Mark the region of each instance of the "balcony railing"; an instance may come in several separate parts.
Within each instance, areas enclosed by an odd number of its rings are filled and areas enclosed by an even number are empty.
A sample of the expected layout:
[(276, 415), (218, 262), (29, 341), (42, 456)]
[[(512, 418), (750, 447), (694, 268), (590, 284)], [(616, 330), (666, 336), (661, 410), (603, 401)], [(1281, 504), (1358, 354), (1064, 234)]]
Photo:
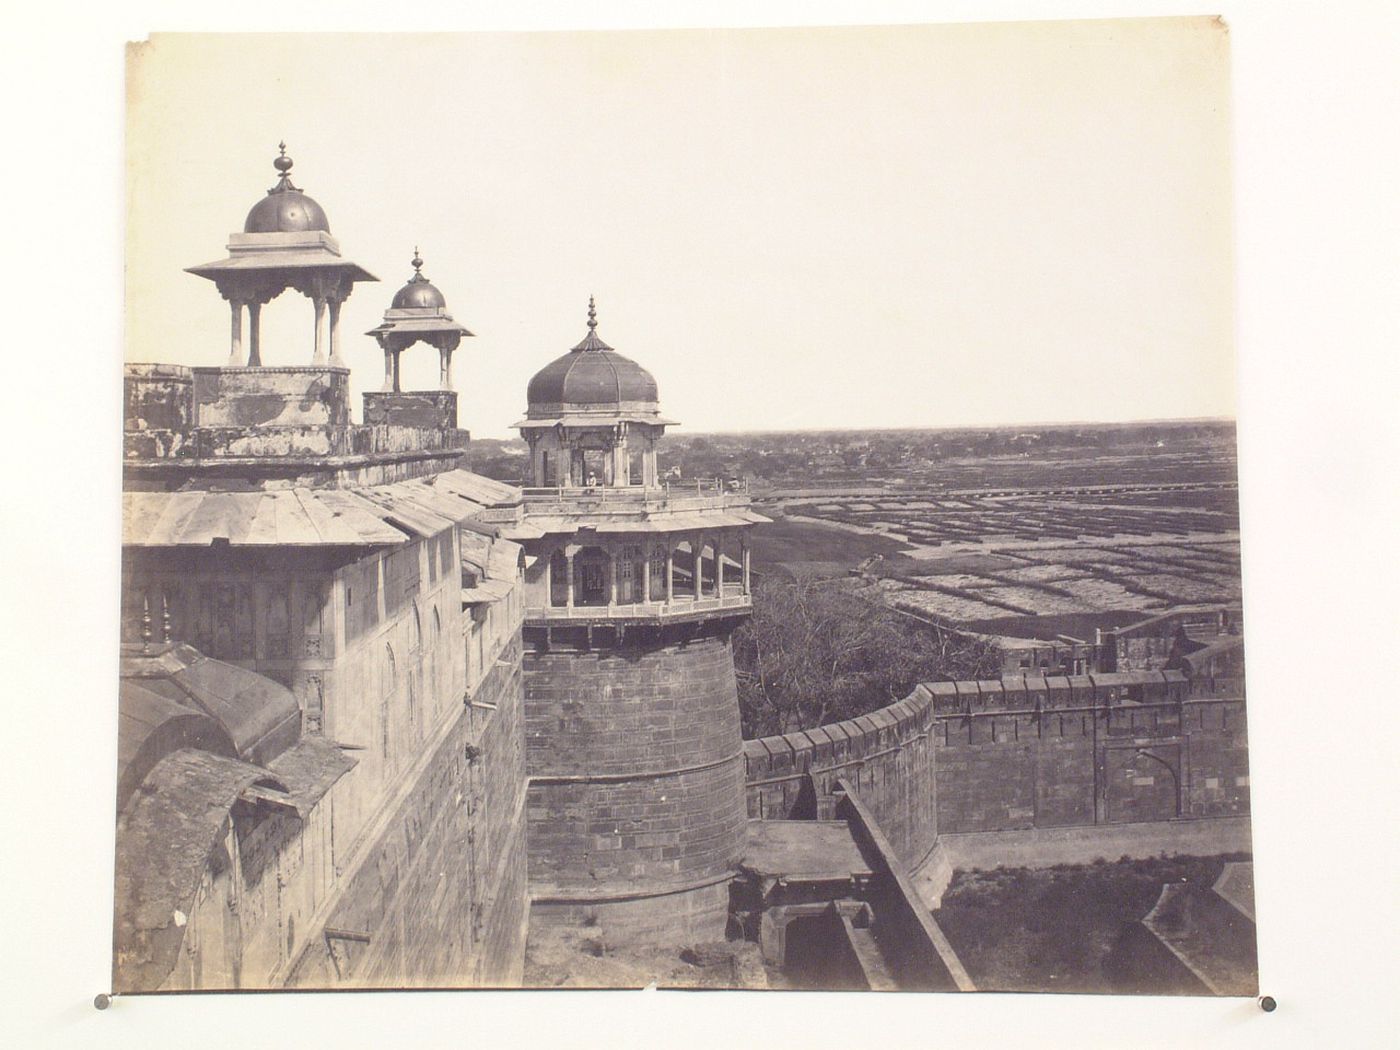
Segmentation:
[(669, 602), (633, 603), (629, 604), (557, 606), (530, 608), (526, 610), (526, 620), (578, 621), (651, 619), (659, 620), (699, 613), (751, 608), (752, 603), (750, 594), (734, 594), (721, 597), (709, 597), (696, 600), (683, 598)]
[(592, 486), (526, 487), (522, 489), (524, 506), (537, 513), (604, 513), (629, 514), (664, 512), (684, 512), (746, 506), (751, 502), (745, 482), (706, 481), (674, 482), (656, 486)]

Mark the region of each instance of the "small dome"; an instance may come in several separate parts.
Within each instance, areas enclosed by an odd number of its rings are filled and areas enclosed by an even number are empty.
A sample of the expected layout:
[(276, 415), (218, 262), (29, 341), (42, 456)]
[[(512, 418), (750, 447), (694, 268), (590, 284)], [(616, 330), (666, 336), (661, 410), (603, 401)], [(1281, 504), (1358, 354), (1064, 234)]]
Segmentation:
[(318, 231), (330, 232), (328, 218), (319, 204), (299, 191), (274, 189), (250, 211), (245, 222), (244, 233), (259, 233)]
[(596, 409), (628, 403), (643, 403), (654, 407), (658, 400), (658, 388), (654, 377), (639, 364), (615, 351), (597, 336), (594, 304), (590, 298), (588, 334), (581, 343), (543, 368), (530, 380), (527, 390), (527, 400), (531, 409), (540, 406), (567, 406)]
[(442, 309), (446, 307), (445, 299), (440, 291), (432, 284), (425, 279), (421, 281), (411, 281), (398, 291), (392, 301), (392, 307), (396, 309), (409, 308), (423, 308)]
[(423, 262), (416, 248), (412, 264), (416, 272), (392, 299), (391, 309), (446, 309), (445, 296), (420, 272)]
[(325, 212), (319, 204), (292, 184), (289, 174), (293, 162), (285, 153), (285, 144), (278, 144), (282, 154), (274, 160), (274, 166), (279, 174), (279, 183), (249, 211), (244, 227), (244, 233), (268, 233), (318, 231), (330, 232), (329, 222)]

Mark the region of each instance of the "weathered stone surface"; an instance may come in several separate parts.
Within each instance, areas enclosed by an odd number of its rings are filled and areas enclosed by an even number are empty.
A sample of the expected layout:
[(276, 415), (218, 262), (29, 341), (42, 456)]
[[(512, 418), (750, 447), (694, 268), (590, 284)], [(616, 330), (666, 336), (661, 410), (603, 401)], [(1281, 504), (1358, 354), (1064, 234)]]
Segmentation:
[(363, 421), (371, 426), (382, 424), (429, 429), (456, 429), (458, 417), (458, 399), (456, 391), (446, 390), (410, 392), (364, 392), (363, 397)]
[(742, 851), (746, 815), (743, 794), (743, 761), (732, 653), (727, 635), (679, 643), (599, 651), (525, 654), (526, 749), (531, 781), (528, 800), (531, 884), (537, 921), (578, 922), (606, 907), (612, 927), (638, 937), (652, 933), (675, 940), (723, 937), (727, 907), (726, 881)]

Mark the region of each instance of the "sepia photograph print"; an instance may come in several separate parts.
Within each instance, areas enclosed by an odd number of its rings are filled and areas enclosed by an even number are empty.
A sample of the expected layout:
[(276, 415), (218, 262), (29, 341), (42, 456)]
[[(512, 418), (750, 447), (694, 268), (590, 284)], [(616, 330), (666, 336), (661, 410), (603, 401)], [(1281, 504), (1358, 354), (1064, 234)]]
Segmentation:
[(112, 992), (430, 988), (699, 988), (1257, 996), (1258, 986), (1237, 462), (1230, 31), (1218, 17), (871, 27), (396, 35), (156, 35), (127, 47), (125, 342)]

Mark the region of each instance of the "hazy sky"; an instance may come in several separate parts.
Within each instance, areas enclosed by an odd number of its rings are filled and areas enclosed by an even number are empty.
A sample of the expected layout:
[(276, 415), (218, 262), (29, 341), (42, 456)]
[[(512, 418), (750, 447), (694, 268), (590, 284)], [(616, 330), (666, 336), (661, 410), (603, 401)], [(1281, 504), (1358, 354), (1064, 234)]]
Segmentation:
[[(664, 412), (691, 430), (951, 425), (1234, 414), (1228, 32), (1207, 19), (922, 27), (413, 36), (161, 36), (133, 51), (130, 76), (127, 359), (221, 365), (227, 356), (228, 309), (212, 285), (181, 270), (222, 257), (227, 236), (276, 179), (270, 161), (285, 138), (296, 183), (324, 207), (344, 254), (381, 278), (358, 286), (344, 308), (344, 349), (357, 391), (379, 387), (383, 355), (366, 335), (406, 277), (415, 243), (456, 318), (477, 333), (455, 357), (461, 424), (482, 437), (502, 436), (523, 411), (528, 377), (583, 336), (587, 296), (597, 295), (601, 336), (657, 376)], [(310, 363), (311, 303), (289, 291), (264, 310), (264, 363)], [(436, 352), (421, 345), (403, 355), (406, 389), (436, 385)]]

